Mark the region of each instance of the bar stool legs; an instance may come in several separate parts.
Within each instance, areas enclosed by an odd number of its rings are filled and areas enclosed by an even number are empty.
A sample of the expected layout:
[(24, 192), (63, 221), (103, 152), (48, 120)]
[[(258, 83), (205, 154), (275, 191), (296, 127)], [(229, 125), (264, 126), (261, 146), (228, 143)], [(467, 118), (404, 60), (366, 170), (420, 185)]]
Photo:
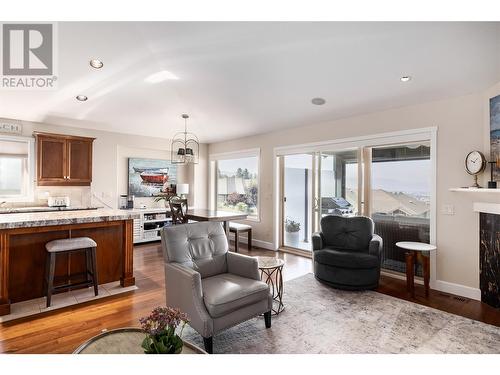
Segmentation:
[[(85, 281), (83, 282), (54, 287), (55, 267), (57, 252), (47, 252), (46, 271), (46, 291), (47, 301), (46, 306), (47, 308), (51, 306), (51, 300), (53, 292), (59, 289), (70, 288), (75, 286), (86, 285), (88, 286), (93, 285), (95, 296), (98, 296), (98, 281), (97, 270), (96, 247), (90, 247), (92, 248), (80, 249), (74, 251), (85, 250), (86, 265), (85, 276)], [(61, 253), (65, 253), (62, 250)]]
[(96, 248), (94, 247), (90, 250), (92, 261), (92, 265), (91, 270), (95, 296), (98, 296), (98, 291), (97, 272), (97, 267), (96, 252)]
[(49, 253), (48, 255), (47, 283), (47, 299), (46, 308), (50, 307), (52, 294), (54, 290), (53, 283), (54, 283), (55, 265), (55, 259), (56, 261), (55, 253)]

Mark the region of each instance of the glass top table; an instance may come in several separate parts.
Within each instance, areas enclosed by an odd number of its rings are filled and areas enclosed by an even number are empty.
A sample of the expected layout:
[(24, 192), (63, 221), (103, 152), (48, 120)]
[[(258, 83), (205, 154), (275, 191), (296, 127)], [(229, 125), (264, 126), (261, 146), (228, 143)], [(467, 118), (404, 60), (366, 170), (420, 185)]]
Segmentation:
[[(72, 354), (144, 354), (144, 351), (141, 345), (145, 337), (145, 335), (140, 328), (128, 327), (130, 328), (122, 328), (106, 331), (90, 339), (78, 347)], [(184, 340), (184, 345), (181, 354), (207, 354), (204, 350)]]

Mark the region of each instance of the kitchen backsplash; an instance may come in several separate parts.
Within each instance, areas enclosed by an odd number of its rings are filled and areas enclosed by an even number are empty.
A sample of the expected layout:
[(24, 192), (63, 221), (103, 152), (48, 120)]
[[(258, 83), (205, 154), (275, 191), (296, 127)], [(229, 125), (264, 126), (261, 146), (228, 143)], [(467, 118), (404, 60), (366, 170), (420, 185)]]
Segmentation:
[[(42, 186), (40, 187), (35, 187), (34, 196), (34, 202), (9, 202), (2, 205), (2, 207), (22, 207), (43, 206), (47, 206), (47, 201), (49, 196), (68, 196), (70, 200), (70, 205), (76, 207), (88, 207), (92, 206), (91, 192), (91, 188), (88, 186), (60, 187), (56, 186), (51, 187), (47, 186)], [(97, 206), (102, 206), (102, 204), (93, 204)]]

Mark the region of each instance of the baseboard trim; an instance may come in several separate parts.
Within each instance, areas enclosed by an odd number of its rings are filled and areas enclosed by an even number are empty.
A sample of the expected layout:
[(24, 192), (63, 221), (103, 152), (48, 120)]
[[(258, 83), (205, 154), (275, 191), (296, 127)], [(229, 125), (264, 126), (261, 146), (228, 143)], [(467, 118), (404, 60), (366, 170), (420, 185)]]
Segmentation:
[[(274, 247), (273, 243), (256, 239), (252, 238), (252, 246), (253, 246), (269, 250), (277, 251), (278, 250)], [(245, 236), (240, 235), (239, 238), (240, 244), (247, 244), (247, 237)], [(231, 240), (235, 237), (231, 236), (229, 237)]]
[(466, 286), (458, 284), (448, 282), (440, 280), (436, 280), (435, 285), (436, 290), (468, 298), (476, 300), (481, 301), (481, 293), (480, 289)]

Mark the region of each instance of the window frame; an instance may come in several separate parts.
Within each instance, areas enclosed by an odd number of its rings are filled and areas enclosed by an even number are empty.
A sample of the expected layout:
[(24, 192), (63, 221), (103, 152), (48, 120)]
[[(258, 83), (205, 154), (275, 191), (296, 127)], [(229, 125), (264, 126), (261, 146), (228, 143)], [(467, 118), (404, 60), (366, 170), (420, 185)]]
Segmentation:
[(10, 135), (0, 134), (0, 141), (5, 141), (20, 142), (27, 143), (28, 147), (28, 186), (26, 194), (13, 196), (9, 195), (0, 195), (0, 201), (9, 203), (12, 202), (34, 202), (34, 193), (35, 171), (35, 143), (33, 137), (13, 136)]
[(239, 151), (219, 153), (210, 154), (209, 157), (209, 207), (212, 211), (217, 209), (217, 205), (218, 177), (217, 179), (218, 162), (224, 160), (230, 160), (247, 158), (252, 157), (257, 157), (257, 186), (258, 190), (257, 199), (257, 216), (248, 216), (246, 221), (259, 222), (261, 221), (261, 148), (253, 148)]

